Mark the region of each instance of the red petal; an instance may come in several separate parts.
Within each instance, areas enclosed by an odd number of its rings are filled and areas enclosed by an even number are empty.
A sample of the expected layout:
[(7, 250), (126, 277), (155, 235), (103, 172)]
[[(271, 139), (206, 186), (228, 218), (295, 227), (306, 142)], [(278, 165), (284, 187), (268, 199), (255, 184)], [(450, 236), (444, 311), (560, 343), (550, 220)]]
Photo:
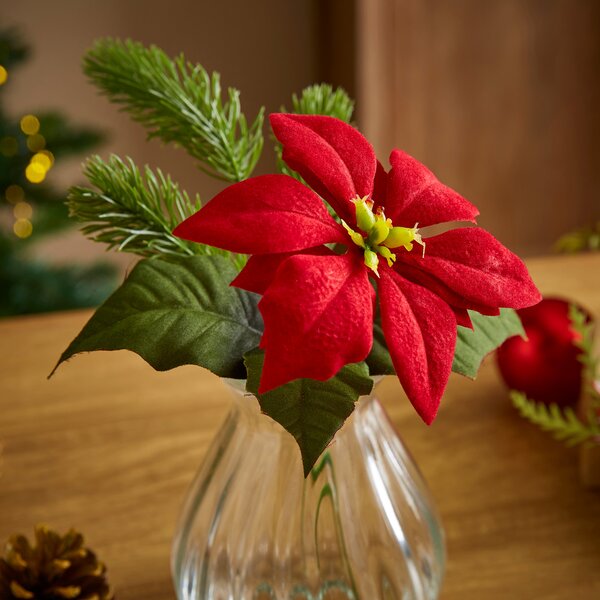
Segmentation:
[(435, 417), (450, 374), (456, 341), (456, 319), (451, 308), (435, 294), (424, 288), (406, 280), (390, 269), (384, 266), (381, 270), (381, 275), (378, 287), (380, 301), (382, 324), (386, 342), (397, 374), (403, 387), (415, 409), (427, 424), (431, 423)]
[(377, 160), (377, 166), (372, 197), (374, 203), (378, 206), (385, 206), (386, 204), (387, 195), (388, 175), (381, 163)]
[(541, 299), (541, 295), (532, 281), (523, 262), (486, 231), (479, 228), (458, 228), (426, 239), (426, 250), (424, 259), (415, 251), (400, 254), (403, 261), (431, 274), (453, 291), (467, 300), (486, 306), (495, 307), (523, 308), (537, 303)]
[(474, 328), (471, 319), (467, 310), (462, 308), (451, 307), (455, 315), (456, 320), (458, 325), (468, 328), (473, 330)]
[(288, 165), (302, 176), (314, 190), (329, 202), (339, 216), (351, 224), (355, 222), (355, 213), (351, 200), (358, 196), (362, 197), (372, 194), (377, 161), (372, 145), (354, 128), (341, 120), (332, 117), (309, 115), (271, 114), (270, 119), (273, 132), (283, 146), (283, 158)]
[[(455, 310), (466, 309), (473, 310), (485, 315), (496, 316), (500, 314), (499, 308), (484, 305), (465, 298), (451, 289), (431, 274), (414, 266), (401, 261), (396, 261), (394, 268), (399, 274), (413, 282), (432, 291), (441, 298)], [(402, 252), (402, 256), (406, 255)]]
[[(254, 293), (263, 294), (273, 280), (278, 269), (285, 260), (300, 253), (281, 253), (275, 254), (252, 255), (243, 269), (230, 285), (247, 290)], [(303, 254), (320, 256), (331, 255), (335, 255), (330, 249), (325, 246), (308, 249), (300, 252)]]
[(391, 218), (394, 225), (411, 227), (418, 223), (420, 227), (451, 221), (474, 221), (479, 213), (478, 209), (452, 189), (442, 184), (428, 168), (405, 152), (398, 150), (393, 150), (390, 156), (390, 163), (392, 167), (388, 177), (386, 216)]
[(179, 237), (236, 252), (253, 254), (291, 252), (328, 243), (347, 243), (348, 237), (343, 228), (330, 217), (322, 200), (311, 190), (293, 178), (285, 175), (266, 175), (249, 179), (227, 187), (199, 211), (177, 226), (173, 233)]
[(364, 360), (371, 350), (372, 342), (374, 292), (359, 253), (348, 253), (344, 255), (326, 256), (297, 255), (286, 260), (279, 269), (275, 279), (266, 291), (259, 305), (266, 326), (261, 345), (265, 350), (265, 359), (259, 391), (263, 393), (297, 378), (309, 378), (324, 381), (336, 374), (344, 365)]

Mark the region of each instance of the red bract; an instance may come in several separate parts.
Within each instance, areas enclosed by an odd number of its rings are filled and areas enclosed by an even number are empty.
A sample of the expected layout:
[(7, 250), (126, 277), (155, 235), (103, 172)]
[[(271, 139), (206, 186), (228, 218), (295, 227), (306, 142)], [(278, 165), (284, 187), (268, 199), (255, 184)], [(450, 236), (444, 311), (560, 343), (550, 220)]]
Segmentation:
[[(367, 140), (352, 126), (331, 117), (278, 114), (270, 115), (273, 130), (283, 147), (283, 158), (313, 189), (286, 175), (257, 176), (229, 187), (175, 229), (175, 234), (186, 239), (252, 255), (233, 285), (264, 295), (259, 305), (266, 326), (261, 344), (266, 356), (259, 390), (260, 394), (298, 378), (329, 379), (345, 364), (364, 360), (372, 348), (376, 287), (384, 335), (397, 374), (414, 407), (428, 424), (433, 420), (450, 373), (455, 346), (457, 324), (470, 326), (467, 309), (497, 315), (499, 307), (521, 308), (535, 304), (541, 299), (522, 262), (485, 230), (473, 227), (455, 229), (426, 239), (422, 252), (416, 223), (423, 227), (448, 221), (474, 221), (479, 211), (454, 191), (440, 183), (426, 167), (402, 151), (394, 150), (390, 155), (391, 171), (385, 171)], [(322, 199), (326, 200), (343, 222), (343, 227), (330, 216)], [(342, 254), (333, 252), (326, 244), (345, 247)]]

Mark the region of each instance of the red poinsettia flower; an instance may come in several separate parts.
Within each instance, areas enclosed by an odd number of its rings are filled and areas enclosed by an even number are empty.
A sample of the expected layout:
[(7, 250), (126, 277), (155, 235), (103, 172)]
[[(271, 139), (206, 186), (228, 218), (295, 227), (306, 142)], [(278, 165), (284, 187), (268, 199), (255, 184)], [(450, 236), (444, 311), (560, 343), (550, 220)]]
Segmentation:
[[(541, 298), (523, 263), (490, 234), (477, 227), (459, 228), (422, 240), (418, 228), (451, 221), (474, 221), (479, 212), (473, 205), (439, 181), (424, 165), (402, 151), (394, 150), (390, 155), (391, 170), (387, 173), (378, 161), (369, 142), (352, 126), (330, 117), (273, 113), (270, 124), (282, 145), (284, 161), (304, 178), (313, 190), (288, 175), (271, 175), (255, 177), (230, 186), (175, 229), (176, 236), (252, 256), (232, 285), (264, 295), (259, 304), (265, 327), (260, 346), (266, 351), (259, 392), (263, 393), (297, 378), (327, 380), (346, 364), (363, 361), (372, 349), (374, 313), (378, 296), (382, 328), (397, 375), (416, 410), (428, 424), (433, 420), (451, 370), (458, 325), (470, 326), (467, 308), (494, 316), (500, 307), (522, 308), (537, 303)], [(343, 224), (331, 218), (323, 199), (334, 209)], [(329, 249), (344, 247), (342, 254)]]

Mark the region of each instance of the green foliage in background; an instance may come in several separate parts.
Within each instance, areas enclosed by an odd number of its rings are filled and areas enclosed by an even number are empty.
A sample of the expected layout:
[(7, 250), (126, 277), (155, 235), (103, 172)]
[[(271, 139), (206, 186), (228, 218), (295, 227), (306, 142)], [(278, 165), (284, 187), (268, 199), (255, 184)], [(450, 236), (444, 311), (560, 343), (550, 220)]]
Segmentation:
[(73, 266), (55, 266), (29, 258), (28, 251), (30, 246), (44, 236), (50, 236), (70, 225), (65, 200), (65, 192), (50, 185), (51, 175), (37, 183), (30, 181), (25, 173), (34, 156), (40, 151), (45, 152), (52, 169), (52, 162), (89, 150), (103, 139), (96, 129), (74, 126), (60, 113), (55, 111), (44, 111), (32, 113), (40, 125), (35, 135), (27, 135), (19, 123), (24, 114), (8, 115), (3, 106), (4, 96), (14, 78), (17, 67), (30, 56), (29, 48), (15, 29), (0, 30), (0, 64), (8, 73), (7, 81), (0, 88), (0, 211), (2, 215), (0, 230), (0, 316), (41, 312), (99, 305), (114, 288), (116, 277), (114, 269), (106, 264), (89, 267)]
[(600, 251), (600, 220), (593, 225), (585, 227), (561, 236), (555, 245), (555, 250), (561, 253), (571, 254), (588, 251)]

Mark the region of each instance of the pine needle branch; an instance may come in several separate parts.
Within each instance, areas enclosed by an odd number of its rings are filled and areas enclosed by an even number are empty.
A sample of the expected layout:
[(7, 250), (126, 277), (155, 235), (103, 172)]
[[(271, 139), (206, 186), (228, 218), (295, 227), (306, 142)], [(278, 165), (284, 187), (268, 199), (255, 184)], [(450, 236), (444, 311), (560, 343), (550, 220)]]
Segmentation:
[(148, 129), (150, 138), (158, 137), (167, 143), (173, 143), (184, 148), (188, 153), (200, 162), (199, 168), (212, 176), (229, 181), (240, 181), (250, 176), (260, 156), (263, 145), (262, 127), (265, 109), (260, 110), (253, 123), (249, 126), (241, 110), (239, 90), (228, 88), (226, 103), (222, 101), (219, 73), (210, 74), (200, 65), (186, 61), (182, 54), (173, 61), (160, 49), (154, 46), (147, 48), (138, 43), (107, 38), (97, 42), (84, 58), (84, 71), (95, 85), (113, 102), (121, 105), (133, 118)]
[[(68, 200), (70, 215), (84, 224), (82, 231), (90, 239), (107, 244), (108, 248), (137, 254), (144, 257), (158, 256), (191, 256), (195, 254), (222, 254), (230, 257), (230, 253), (200, 244), (191, 243), (176, 237), (171, 233), (175, 226), (200, 208), (201, 204), (198, 195), (192, 201), (186, 192), (158, 169), (154, 173), (147, 165), (142, 173), (130, 158), (123, 160), (113, 154), (106, 163), (98, 156), (90, 157), (84, 167), (84, 173), (95, 189), (77, 186), (70, 189)], [(242, 264), (243, 258), (231, 255), (233, 262)]]
[[(335, 117), (344, 121), (350, 123), (354, 109), (354, 102), (340, 86), (334, 90), (330, 84), (317, 84), (305, 88), (299, 97), (294, 93), (292, 97), (293, 114), (309, 114)], [(287, 166), (282, 157), (282, 145), (276, 142), (275, 149), (277, 160), (277, 168), (279, 172), (289, 175), (303, 182), (301, 177)], [(287, 112), (286, 107), (281, 107), (282, 112)]]
[(307, 114), (324, 115), (334, 117), (346, 122), (350, 123), (354, 109), (354, 102), (348, 95), (343, 88), (339, 87), (334, 90), (330, 84), (315, 84), (304, 89), (299, 97), (294, 93), (292, 97), (293, 112), (297, 114)]
[(572, 331), (576, 334), (573, 342), (575, 346), (581, 350), (578, 359), (583, 365), (582, 375), (583, 389), (583, 393), (589, 396), (592, 408), (600, 408), (600, 393), (595, 385), (600, 376), (599, 362), (593, 351), (593, 338), (594, 326), (592, 322), (588, 322), (587, 314), (574, 304), (569, 305), (569, 318), (571, 322)]
[(551, 433), (554, 438), (565, 443), (570, 447), (582, 443), (600, 440), (600, 425), (596, 422), (592, 421), (585, 423), (579, 419), (572, 408), (568, 407), (561, 410), (556, 404), (548, 405), (528, 399), (522, 392), (512, 391), (510, 395), (513, 404), (522, 416), (545, 431)]

